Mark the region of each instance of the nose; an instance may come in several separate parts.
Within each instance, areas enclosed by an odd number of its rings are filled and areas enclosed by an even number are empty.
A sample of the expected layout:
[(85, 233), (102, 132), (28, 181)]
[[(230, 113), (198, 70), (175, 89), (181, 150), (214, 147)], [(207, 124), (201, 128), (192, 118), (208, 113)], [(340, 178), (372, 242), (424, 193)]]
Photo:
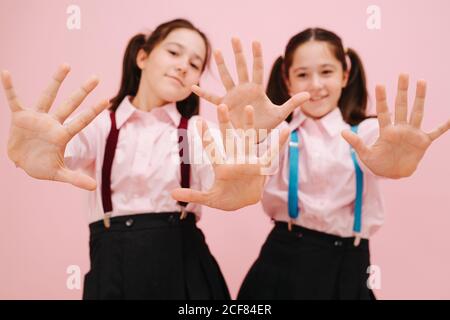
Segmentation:
[(188, 69), (188, 61), (182, 60), (184, 61), (178, 61), (180, 62), (176, 65), (176, 69), (177, 73), (182, 74), (180, 75), (185, 75)]
[(321, 89), (323, 86), (322, 80), (320, 76), (317, 74), (313, 74), (312, 79), (311, 85), (313, 89)]

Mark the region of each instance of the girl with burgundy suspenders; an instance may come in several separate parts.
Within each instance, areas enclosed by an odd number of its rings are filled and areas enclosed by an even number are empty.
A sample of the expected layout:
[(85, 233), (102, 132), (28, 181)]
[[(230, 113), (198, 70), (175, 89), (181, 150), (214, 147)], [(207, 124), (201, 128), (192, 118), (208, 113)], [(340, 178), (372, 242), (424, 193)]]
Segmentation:
[[(250, 104), (254, 107), (257, 120), (255, 124), (258, 128), (273, 129), (280, 121), (273, 117), (270, 102), (281, 104), (305, 92), (309, 92), (310, 100), (292, 113), (278, 128), (287, 128), (291, 132), (289, 145), (281, 153), (279, 171), (267, 180), (262, 198), (263, 211), (274, 221), (274, 226), (262, 248), (260, 254), (245, 278), (238, 295), (238, 299), (374, 299), (373, 291), (367, 286), (368, 268), (370, 264), (369, 239), (383, 223), (382, 199), (377, 180), (379, 176), (395, 179), (410, 176), (416, 169), (428, 147), (450, 128), (450, 120), (429, 134), (421, 130), (426, 90), (426, 81), (418, 80), (414, 107), (408, 120), (407, 113), (408, 75), (400, 75), (395, 110), (395, 123), (391, 122), (384, 86), (377, 86), (376, 91), (378, 121), (366, 116), (367, 93), (365, 76), (361, 60), (353, 49), (345, 49), (340, 38), (331, 31), (317, 28), (305, 30), (291, 38), (286, 47), (284, 57), (279, 57), (273, 66), (266, 93), (261, 83), (242, 81), (236, 86), (231, 79), (220, 53), (216, 53), (216, 61), (220, 61), (221, 78), (228, 93), (222, 98), (198, 88), (194, 89), (200, 96), (216, 104), (225, 102), (230, 110), (230, 117), (234, 125), (238, 126), (240, 110), (243, 104)], [(241, 52), (240, 69), (245, 71), (245, 62), (238, 40), (233, 43), (234, 52)], [(194, 197), (186, 197), (184, 201), (197, 201)]]
[[(52, 113), (48, 113), (60, 86), (69, 71), (69, 66), (61, 66), (34, 109), (22, 108), (13, 89), (10, 73), (2, 72), (2, 81), (12, 113), (12, 122), (7, 156), (33, 178), (66, 182), (90, 191), (89, 198), (90, 260), (92, 267), (85, 277), (83, 299), (230, 299), (229, 292), (219, 267), (209, 250), (202, 232), (195, 224), (200, 217), (200, 205), (174, 200), (172, 196), (180, 198), (196, 195), (211, 207), (232, 210), (257, 202), (260, 198), (265, 178), (262, 170), (276, 154), (276, 147), (261, 157), (247, 150), (244, 154), (257, 160), (249, 164), (236, 164), (227, 161), (229, 155), (211, 137), (206, 123), (198, 118), (199, 99), (191, 90), (191, 86), (197, 84), (209, 58), (210, 45), (205, 35), (188, 21), (179, 19), (160, 24), (149, 36), (138, 34), (130, 40), (125, 53), (121, 86), (118, 93), (110, 102), (104, 101), (70, 120), (66, 120), (98, 83), (95, 78), (90, 79), (60, 107)], [(223, 134), (231, 127), (227, 107), (221, 104), (218, 109), (219, 124)], [(241, 115), (243, 127), (250, 130), (254, 129), (254, 116), (252, 106), (247, 106)], [(212, 146), (216, 154), (207, 153), (209, 161), (188, 161)], [(286, 143), (289, 133), (286, 129), (279, 137), (280, 144)], [(81, 168), (85, 173), (73, 171)]]

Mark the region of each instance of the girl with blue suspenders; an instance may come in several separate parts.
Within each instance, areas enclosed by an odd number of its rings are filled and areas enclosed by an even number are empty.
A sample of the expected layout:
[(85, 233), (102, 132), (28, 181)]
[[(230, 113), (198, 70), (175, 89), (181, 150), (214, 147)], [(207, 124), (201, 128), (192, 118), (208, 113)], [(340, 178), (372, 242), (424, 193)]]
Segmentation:
[[(239, 114), (244, 104), (251, 104), (255, 110), (255, 129), (289, 128), (291, 132), (290, 144), (281, 154), (278, 173), (268, 178), (262, 198), (263, 209), (276, 224), (261, 249), (260, 254), (245, 278), (238, 295), (238, 299), (375, 299), (374, 294), (367, 284), (367, 269), (370, 264), (369, 239), (383, 223), (382, 199), (377, 180), (381, 177), (396, 179), (409, 176), (414, 172), (430, 144), (450, 128), (450, 121), (428, 134), (420, 129), (423, 114), (426, 86), (424, 80), (417, 83), (416, 97), (409, 122), (407, 118), (407, 101), (408, 77), (402, 74), (399, 78), (394, 124), (391, 122), (384, 87), (376, 87), (377, 119), (366, 116), (367, 94), (365, 76), (361, 60), (353, 50), (344, 48), (341, 39), (333, 32), (316, 28), (303, 31), (291, 38), (287, 45), (284, 57), (280, 57), (274, 64), (265, 95), (261, 82), (249, 82), (245, 74), (246, 65), (239, 40), (232, 40), (240, 83), (234, 84), (219, 52), (215, 55), (223, 83), (228, 92), (221, 98), (198, 87), (193, 91), (213, 103), (225, 102), (228, 106), (233, 124), (239, 128)], [(304, 98), (305, 93), (310, 99), (288, 117), (283, 117), (283, 107), (297, 99)], [(254, 64), (262, 64), (262, 54), (254, 58)], [(253, 43), (253, 49), (259, 49), (259, 44)]]
[[(312, 100), (290, 115), (286, 124), (291, 130), (291, 138), (277, 175), (269, 178), (262, 200), (263, 209), (276, 223), (262, 248), (260, 254), (244, 280), (239, 293), (239, 299), (376, 299), (368, 283), (370, 261), (369, 238), (384, 224), (382, 197), (378, 184), (378, 176), (396, 178), (411, 175), (431, 141), (448, 129), (448, 124), (428, 136), (419, 127), (425, 93), (425, 83), (419, 80), (416, 101), (410, 124), (406, 120), (406, 102), (408, 79), (404, 74), (399, 79), (395, 125), (391, 125), (386, 106), (384, 88), (377, 87), (377, 103), (378, 121), (366, 116), (367, 94), (365, 74), (361, 60), (353, 49), (345, 49), (340, 38), (331, 31), (317, 28), (304, 30), (290, 39), (286, 47), (284, 58), (278, 58), (273, 67), (267, 90), (269, 98), (276, 102), (281, 102), (298, 91), (309, 91)], [(364, 145), (372, 145), (370, 149)]]
[[(61, 83), (69, 71), (68, 66), (61, 66), (34, 109), (25, 108), (18, 102), (9, 72), (2, 72), (2, 81), (12, 114), (11, 128), (7, 156), (33, 178), (65, 182), (89, 191), (90, 269), (85, 278), (83, 297), (87, 299), (229, 299), (228, 289), (218, 265), (209, 250), (202, 232), (196, 225), (201, 213), (200, 206), (181, 199), (177, 202), (172, 195), (180, 197), (201, 192), (185, 189), (191, 187), (208, 191), (204, 198), (208, 205), (233, 210), (258, 201), (263, 187), (261, 171), (265, 158), (246, 166), (237, 166), (232, 163), (223, 165), (210, 156), (210, 162), (202, 160), (202, 148), (216, 143), (204, 134), (200, 140), (199, 133), (208, 132), (206, 123), (198, 118), (199, 98), (191, 92), (191, 86), (197, 84), (208, 60), (210, 47), (207, 37), (187, 20), (177, 19), (159, 25), (150, 35), (138, 34), (129, 41), (124, 57), (122, 81), (118, 94), (109, 102), (105, 101), (71, 119), (67, 119), (99, 82), (91, 78), (61, 106), (53, 112), (49, 112)], [(242, 120), (248, 129), (253, 129), (253, 110), (248, 106)], [(221, 126), (230, 126), (225, 106), (221, 105), (218, 113)], [(282, 145), (288, 140), (289, 131), (279, 138)]]

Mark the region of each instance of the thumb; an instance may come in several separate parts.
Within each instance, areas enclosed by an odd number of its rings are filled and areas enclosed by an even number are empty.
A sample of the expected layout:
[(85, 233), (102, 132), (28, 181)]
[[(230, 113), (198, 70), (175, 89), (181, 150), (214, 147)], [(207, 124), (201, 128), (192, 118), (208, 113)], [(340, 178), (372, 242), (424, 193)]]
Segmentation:
[(62, 168), (56, 173), (55, 180), (60, 182), (69, 183), (75, 186), (86, 190), (91, 191), (95, 190), (97, 185), (95, 180), (87, 175), (82, 173), (70, 170), (66, 168)]
[(207, 194), (204, 192), (202, 192), (195, 190), (187, 188), (178, 188), (171, 191), (171, 196), (176, 200), (182, 202), (195, 203), (204, 205), (206, 202), (207, 198)]
[(349, 130), (345, 130), (341, 132), (342, 137), (351, 145), (358, 155), (360, 159), (361, 159), (365, 158), (369, 150), (368, 149), (363, 142), (361, 138), (351, 131)]
[(310, 100), (310, 94), (307, 92), (301, 92), (291, 97), (288, 101), (284, 103), (281, 107), (282, 118), (285, 119), (298, 107)]

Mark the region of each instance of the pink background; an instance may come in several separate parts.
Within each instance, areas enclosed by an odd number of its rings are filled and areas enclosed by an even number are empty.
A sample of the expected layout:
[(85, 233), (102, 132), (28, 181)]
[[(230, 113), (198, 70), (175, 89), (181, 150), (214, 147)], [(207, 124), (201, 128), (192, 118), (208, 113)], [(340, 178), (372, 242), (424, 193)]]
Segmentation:
[[(229, 63), (233, 63), (229, 41), (231, 36), (241, 36), (248, 53), (251, 39), (261, 40), (264, 49), (266, 76), (275, 57), (281, 54), (288, 38), (306, 27), (322, 26), (333, 30), (342, 36), (346, 45), (355, 48), (362, 56), (366, 66), (371, 97), (375, 83), (386, 83), (392, 102), (398, 72), (408, 71), (413, 81), (422, 78), (428, 80), (429, 87), (424, 128), (430, 130), (450, 117), (448, 94), (450, 90), (450, 45), (448, 39), (450, 4), (448, 0), (380, 1), (346, 0), (286, 1), (235, 0), (221, 1), (180, 0), (152, 1), (102, 1), (0, 0), (0, 69), (7, 69), (12, 72), (21, 101), (28, 106), (34, 103), (59, 63), (68, 62), (73, 68), (61, 91), (56, 105), (93, 72), (103, 81), (82, 107), (90, 106), (99, 99), (112, 96), (118, 88), (124, 47), (129, 38), (136, 33), (176, 17), (186, 17), (208, 33), (215, 48), (222, 48)], [(6, 147), (10, 117), (3, 91), (0, 95), (0, 299), (80, 299), (82, 291), (66, 289), (66, 266), (79, 265), (83, 274), (88, 270), (88, 230), (85, 218), (85, 193), (68, 185), (33, 180), (17, 169), (7, 160)], [(372, 263), (381, 267), (381, 289), (374, 291), (380, 299), (450, 299), (450, 189), (447, 184), (450, 177), (450, 133), (431, 147), (415, 175), (410, 179), (383, 182), (386, 206), (386, 225), (372, 240)], [(221, 266), (234, 298), (244, 276), (257, 254), (271, 226), (259, 204), (233, 213), (205, 209), (201, 224), (211, 249)], [(380, 5), (382, 16), (381, 30), (368, 30), (366, 8), (372, 4)], [(81, 7), (81, 30), (66, 29), (67, 8), (71, 3)], [(222, 92), (215, 66), (201, 80), (205, 87)], [(203, 102), (202, 115), (215, 121), (215, 108)]]

